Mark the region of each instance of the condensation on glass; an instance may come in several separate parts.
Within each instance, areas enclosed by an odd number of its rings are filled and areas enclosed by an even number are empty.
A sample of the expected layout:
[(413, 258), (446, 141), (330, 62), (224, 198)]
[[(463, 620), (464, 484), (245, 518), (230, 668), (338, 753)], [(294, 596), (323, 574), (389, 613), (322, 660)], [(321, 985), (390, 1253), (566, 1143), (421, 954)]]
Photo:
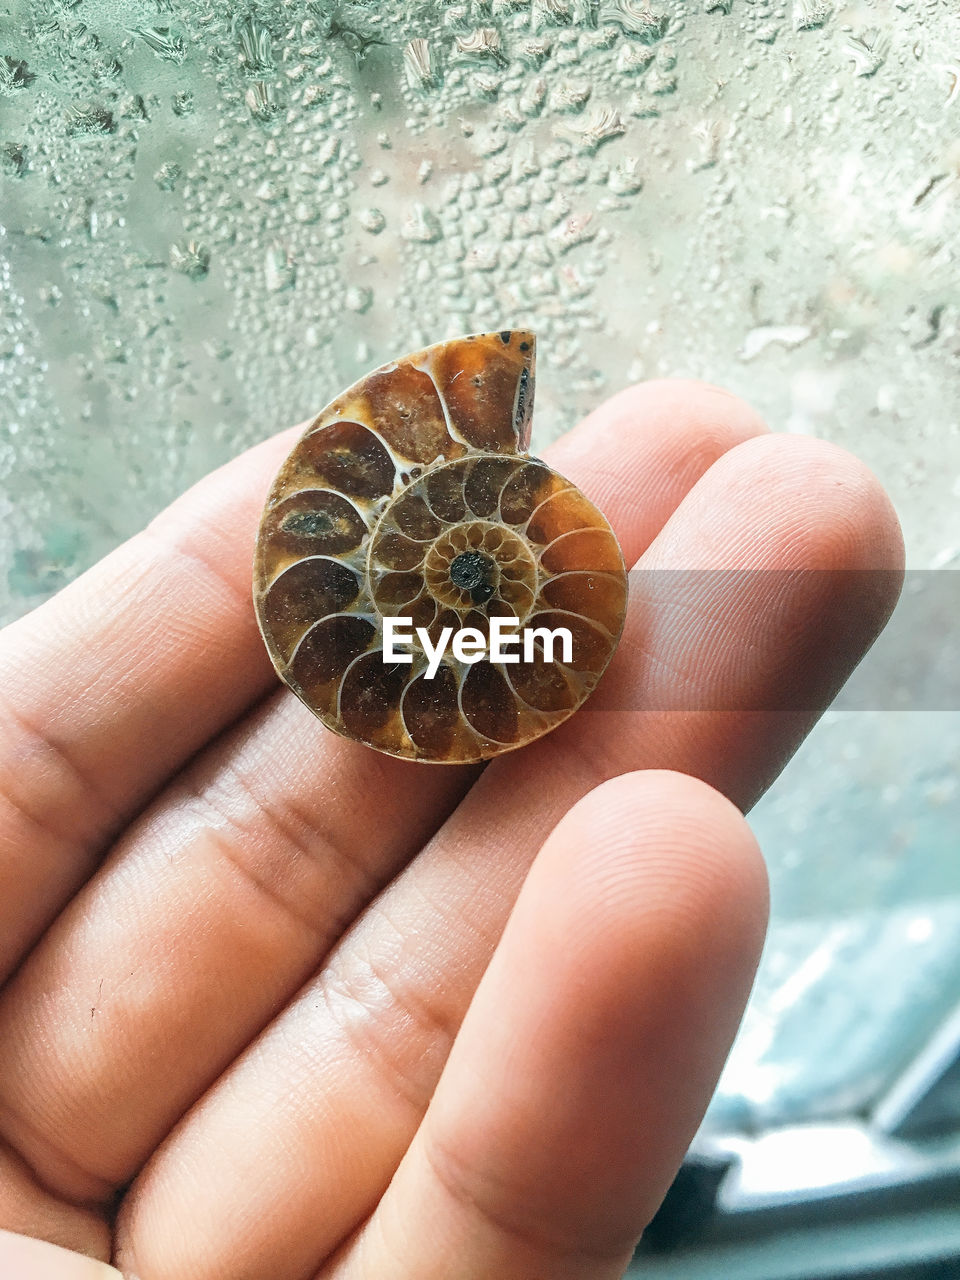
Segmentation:
[[(628, 380), (668, 375), (704, 377), (750, 398), (775, 428), (827, 436), (861, 453), (889, 487), (904, 520), (911, 560), (918, 570), (960, 565), (957, 245), (960, 184), (960, 19), (952, 0), (470, 0), (457, 3), (177, 0), (13, 0), (0, 21), (0, 615), (19, 615), (118, 542), (200, 474), (281, 425), (306, 418), (361, 373), (401, 351), (465, 332), (525, 326), (540, 336), (539, 436), (547, 440)], [(753, 1121), (860, 1106), (930, 1030), (960, 985), (959, 879), (951, 834), (958, 828), (958, 714), (863, 710), (829, 717), (755, 817), (772, 863), (776, 924), (751, 1017), (720, 1094), (719, 1112)]]

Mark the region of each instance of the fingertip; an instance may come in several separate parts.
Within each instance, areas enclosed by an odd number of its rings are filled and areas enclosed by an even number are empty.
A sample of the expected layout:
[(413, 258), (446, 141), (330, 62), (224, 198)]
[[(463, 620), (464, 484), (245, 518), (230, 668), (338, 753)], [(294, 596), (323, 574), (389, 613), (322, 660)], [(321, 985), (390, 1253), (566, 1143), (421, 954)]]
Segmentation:
[(653, 379), (641, 384), (647, 401), (665, 417), (672, 416), (696, 425), (702, 434), (725, 442), (736, 439), (746, 439), (770, 434), (770, 428), (761, 414), (750, 402), (728, 388), (705, 380), (677, 377)]
[(647, 821), (660, 821), (679, 813), (709, 811), (712, 818), (732, 822), (752, 840), (752, 835), (739, 809), (725, 796), (700, 778), (674, 769), (651, 768), (628, 771), (605, 780), (586, 794), (569, 811), (566, 819), (595, 822), (605, 814), (611, 819), (635, 815), (639, 807)]
[(738, 396), (704, 381), (681, 379), (662, 379), (632, 384), (604, 400), (580, 424), (550, 448), (559, 465), (583, 452), (596, 452), (598, 435), (619, 439), (624, 456), (629, 456), (632, 440), (643, 441), (647, 449), (655, 443), (657, 460), (672, 472), (682, 471), (695, 478), (722, 454), (744, 441), (770, 431), (756, 409)]
[(607, 516), (620, 539), (628, 564), (647, 547), (691, 488), (722, 454), (767, 428), (755, 410), (735, 396), (709, 384), (682, 380), (665, 380), (631, 385), (602, 403), (581, 424), (545, 450), (545, 459), (563, 474), (568, 475)]
[(761, 948), (766, 916), (766, 878), (756, 841), (736, 807), (703, 782), (682, 773), (656, 770), (624, 774), (599, 785), (570, 810), (543, 845), (461, 1031), (422, 1131), (434, 1167), (445, 1168), (493, 1218), (562, 1248), (612, 1255), (628, 1247), (656, 1209), (702, 1117), (746, 1003)]
[(652, 915), (660, 927), (668, 928), (664, 921), (684, 919), (684, 931), (710, 927), (720, 915), (726, 917), (724, 936), (747, 970), (758, 958), (766, 928), (769, 900), (767, 871), (761, 850), (745, 817), (733, 802), (703, 780), (678, 771), (653, 769), (629, 772), (607, 780), (583, 797), (558, 824), (541, 854), (543, 875), (556, 885), (565, 884), (569, 901), (576, 902), (581, 920), (595, 910), (609, 922), (612, 913), (624, 919), (626, 929), (635, 933), (646, 916)]
[[(879, 480), (863, 462), (833, 443), (805, 436), (771, 435), (742, 442), (719, 459), (692, 489), (637, 567), (638, 586), (626, 630), (643, 625), (642, 686), (632, 681), (634, 704), (657, 709), (777, 713), (773, 726), (781, 740), (763, 750), (755, 729), (752, 742), (737, 743), (736, 727), (724, 718), (713, 721), (714, 734), (695, 769), (746, 803), (764, 789), (797, 744), (797, 729), (780, 712), (797, 712), (804, 727), (829, 704), (884, 627), (897, 602), (903, 583), (904, 544), (896, 513)], [(622, 664), (633, 652), (622, 645), (617, 658)], [(739, 778), (727, 772), (728, 765), (738, 765)], [(745, 745), (750, 773), (743, 767)]]
[(797, 554), (803, 554), (804, 567), (900, 571), (904, 562), (904, 541), (899, 519), (885, 488), (870, 467), (858, 457), (833, 442), (809, 436), (776, 434), (745, 440), (733, 448), (719, 461), (711, 482), (719, 481), (737, 492), (728, 493), (729, 502), (763, 502), (769, 510), (771, 530), (782, 537), (785, 526), (791, 525)]
[(724, 450), (741, 440), (769, 433), (769, 428), (759, 412), (747, 401), (727, 389), (703, 380), (680, 378), (660, 378), (632, 384), (615, 393), (594, 410), (585, 421), (590, 424), (618, 422), (624, 425), (635, 423), (643, 429), (678, 432), (717, 444)]

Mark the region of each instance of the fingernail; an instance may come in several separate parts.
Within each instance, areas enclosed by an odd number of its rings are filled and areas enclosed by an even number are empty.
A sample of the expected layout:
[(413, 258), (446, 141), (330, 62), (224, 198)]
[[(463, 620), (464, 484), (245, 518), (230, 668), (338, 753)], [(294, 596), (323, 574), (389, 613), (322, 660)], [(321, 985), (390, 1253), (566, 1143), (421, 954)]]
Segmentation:
[(0, 1277), (15, 1277), (19, 1280), (122, 1280), (120, 1272), (105, 1263), (46, 1242), (0, 1229)]

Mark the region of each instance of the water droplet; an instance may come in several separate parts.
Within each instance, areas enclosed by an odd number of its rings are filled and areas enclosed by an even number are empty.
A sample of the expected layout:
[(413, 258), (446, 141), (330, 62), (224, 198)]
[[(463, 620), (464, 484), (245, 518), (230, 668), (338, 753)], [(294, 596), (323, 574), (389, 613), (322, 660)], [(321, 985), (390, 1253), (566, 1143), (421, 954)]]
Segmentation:
[(557, 136), (570, 138), (576, 142), (581, 149), (591, 152), (595, 151), (602, 143), (622, 135), (626, 132), (626, 125), (620, 112), (613, 108), (607, 107), (596, 110), (588, 120), (578, 125), (570, 123), (555, 126), (554, 132)]
[(22, 177), (27, 169), (27, 162), (25, 148), (20, 144), (7, 142), (0, 145), (0, 171), (15, 177)]
[(269, 31), (253, 14), (249, 13), (235, 22), (235, 32), (239, 45), (241, 61), (245, 70), (252, 73), (257, 73), (272, 67), (271, 54), (271, 37)]
[(331, 165), (338, 159), (341, 149), (341, 141), (338, 135), (332, 135), (323, 142), (321, 146), (317, 149), (316, 156), (317, 160), (320, 165), (327, 166)]
[(169, 256), (170, 266), (176, 271), (195, 281), (202, 279), (207, 275), (209, 268), (211, 255), (208, 249), (196, 241), (192, 240), (176, 242), (171, 245)]
[(643, 183), (640, 171), (640, 162), (637, 156), (627, 156), (609, 172), (608, 183), (610, 189), (619, 195), (626, 195), (633, 194), (641, 190)]
[(370, 207), (361, 211), (359, 215), (359, 223), (364, 230), (373, 235), (381, 234), (386, 225), (386, 218), (382, 211), (375, 207)]
[(557, 248), (558, 252), (565, 253), (578, 245), (592, 240), (597, 233), (597, 229), (593, 224), (593, 215), (589, 212), (564, 217), (548, 234), (548, 238)]
[(499, 256), (499, 248), (497, 244), (487, 241), (480, 241), (471, 246), (464, 258), (464, 267), (468, 270), (487, 272), (494, 270), (498, 266)]
[(442, 229), (439, 221), (435, 214), (420, 202), (414, 204), (401, 230), (402, 237), (409, 241), (424, 243), (434, 243), (442, 238)]
[(512, 186), (505, 189), (503, 196), (503, 201), (506, 208), (515, 211), (526, 211), (530, 205), (530, 195), (528, 190), (521, 186)]
[(280, 242), (275, 242), (267, 248), (264, 264), (264, 279), (267, 290), (273, 294), (293, 287), (296, 280), (296, 270), (295, 263), (285, 247)]
[(374, 296), (372, 288), (365, 286), (351, 286), (346, 291), (344, 298), (345, 305), (347, 309), (358, 314), (365, 314), (372, 305)]
[(143, 98), (140, 94), (125, 94), (119, 99), (118, 110), (121, 118), (146, 120), (148, 116), (146, 105)]
[(507, 66), (507, 61), (502, 51), (500, 33), (496, 27), (482, 27), (466, 35), (456, 35), (454, 42), (455, 52), (460, 58), (468, 60), (491, 60), (502, 66)]
[(287, 188), (271, 179), (266, 179), (256, 189), (255, 194), (258, 199), (269, 204), (281, 202), (287, 198)]
[(532, 118), (539, 116), (546, 100), (547, 92), (547, 84), (545, 79), (537, 77), (528, 84), (520, 98), (518, 104), (520, 111), (526, 116)]
[(301, 96), (301, 101), (304, 107), (310, 109), (316, 108), (323, 102), (328, 100), (330, 96), (330, 90), (326, 85), (313, 83), (305, 87)]
[(421, 36), (410, 40), (405, 47), (403, 57), (407, 81), (412, 89), (423, 91), (436, 87), (438, 83), (438, 77), (429, 41)]
[(794, 28), (798, 31), (816, 29), (822, 27), (831, 15), (832, 7), (829, 0), (795, 0), (794, 5), (793, 18)]
[(183, 37), (181, 34), (169, 27), (153, 26), (144, 26), (126, 29), (132, 34), (140, 37), (149, 48), (161, 59), (180, 64), (186, 59), (186, 49)]
[(306, 200), (300, 200), (294, 206), (292, 211), (294, 219), (299, 223), (305, 225), (312, 224), (318, 220), (322, 211), (320, 205)]
[(560, 81), (555, 87), (551, 96), (551, 109), (566, 112), (577, 112), (581, 111), (590, 97), (592, 90), (592, 86), (589, 81), (565, 79)]
[(643, 0), (602, 0), (599, 12), (600, 21), (616, 24), (626, 33), (637, 37), (643, 41), (651, 43), (659, 40), (666, 30), (669, 22), (668, 16), (653, 13)]
[(0, 93), (9, 93), (26, 87), (36, 78), (29, 70), (27, 63), (23, 60), (8, 56), (2, 56), (0, 60)]
[(619, 71), (631, 75), (641, 73), (649, 67), (655, 56), (655, 51), (646, 45), (629, 42), (622, 45), (617, 55), (616, 66)]
[(164, 161), (153, 175), (155, 183), (160, 189), (169, 191), (174, 189), (182, 171), (179, 165), (171, 161)]
[(477, 72), (471, 78), (471, 85), (476, 96), (481, 99), (492, 100), (498, 96), (502, 82), (501, 78), (495, 74), (487, 72)]
[(844, 50), (852, 60), (854, 76), (868, 78), (877, 72), (885, 60), (889, 47), (889, 37), (873, 27), (854, 35), (847, 36), (844, 46)]
[(509, 140), (506, 134), (496, 125), (475, 130), (470, 139), (471, 149), (477, 157), (489, 157), (497, 154), (505, 149)]
[(770, 345), (775, 343), (791, 349), (800, 345), (811, 337), (813, 331), (809, 326), (795, 325), (787, 325), (781, 326), (769, 325), (755, 328), (746, 335), (739, 353), (741, 359), (746, 362), (755, 358)]
[(115, 122), (111, 111), (99, 104), (88, 101), (78, 101), (68, 106), (66, 117), (68, 132), (76, 134), (89, 133), (110, 133), (114, 131)]
[(267, 120), (281, 110), (281, 105), (277, 99), (277, 93), (274, 86), (262, 80), (256, 80), (245, 92), (245, 101), (250, 112), (253, 117), (260, 120)]
[(517, 56), (530, 67), (539, 67), (549, 56), (552, 45), (550, 40), (545, 37), (535, 37), (520, 40), (517, 45)]
[(661, 73), (658, 69), (654, 68), (647, 78), (646, 83), (647, 90), (652, 94), (659, 96), (664, 96), (674, 93), (677, 87), (677, 78), (672, 75)]

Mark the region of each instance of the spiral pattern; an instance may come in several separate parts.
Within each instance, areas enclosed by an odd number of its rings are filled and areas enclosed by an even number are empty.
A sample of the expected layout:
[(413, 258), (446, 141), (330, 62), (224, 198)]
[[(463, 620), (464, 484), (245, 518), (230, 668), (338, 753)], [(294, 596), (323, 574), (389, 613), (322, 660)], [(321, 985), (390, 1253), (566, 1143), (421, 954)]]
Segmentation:
[[(574, 485), (527, 453), (534, 386), (534, 336), (527, 331), (504, 331), (440, 343), (373, 371), (334, 401), (305, 431), (276, 478), (263, 515), (256, 552), (254, 594), (260, 628), (278, 674), (330, 729), (392, 755), (440, 764), (479, 761), (525, 744), (567, 719), (595, 687), (617, 645), (625, 611), (626, 579), (622, 554), (607, 521)], [(431, 647), (465, 627), (474, 628), (486, 644), (493, 617), (515, 618), (521, 630), (567, 628), (573, 640), (568, 662), (546, 652), (540, 636), (525, 661), (523, 643), (509, 649), (520, 661), (461, 661), (448, 645), (432, 679), (423, 647), (414, 640), (410, 664), (384, 660), (384, 618), (407, 618), (427, 634)]]

